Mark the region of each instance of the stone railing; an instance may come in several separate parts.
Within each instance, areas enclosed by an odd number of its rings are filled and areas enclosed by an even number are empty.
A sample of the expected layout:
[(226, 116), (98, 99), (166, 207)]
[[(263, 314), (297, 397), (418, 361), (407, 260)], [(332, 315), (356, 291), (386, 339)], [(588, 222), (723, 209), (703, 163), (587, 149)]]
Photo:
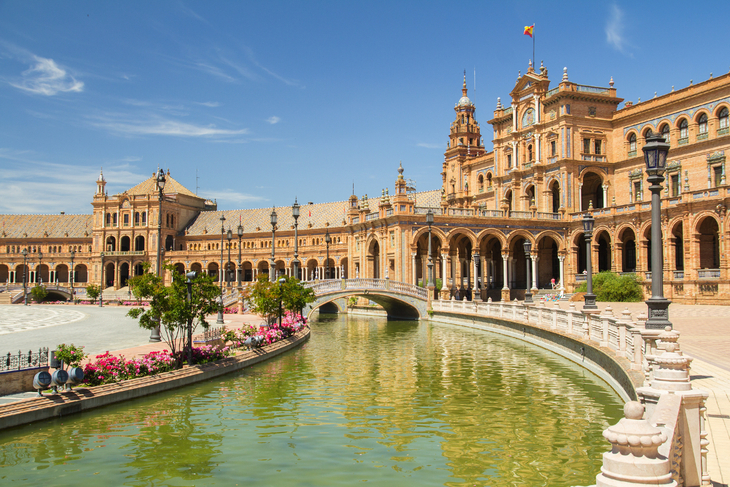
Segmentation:
[(600, 313), (585, 313), (576, 309), (573, 302), (567, 310), (560, 309), (559, 302), (548, 308), (544, 303), (534, 306), (525, 306), (523, 302), (472, 302), (452, 301), (432, 301), (433, 312), (464, 314), (473, 321), (475, 317), (492, 318), (520, 323), (545, 331), (532, 334), (530, 336), (545, 336), (545, 332), (553, 332), (556, 337), (567, 336), (586, 344), (579, 349), (584, 360), (586, 347), (611, 350), (618, 358), (628, 360), (630, 370), (639, 371), (643, 376), (643, 386), (635, 389), (640, 402), (629, 401), (624, 408), (625, 418), (604, 431), (603, 435), (612, 445), (611, 451), (603, 454), (603, 466), (596, 479), (596, 487), (661, 485), (672, 486), (689, 486), (712, 485), (707, 468), (708, 441), (705, 421), (707, 392), (691, 388), (689, 366), (691, 359), (683, 356), (678, 344), (679, 335), (669, 327), (665, 330), (647, 329), (645, 325), (646, 315), (640, 315), (635, 322), (627, 309), (618, 318), (609, 305)]
[(722, 276), (720, 274), (720, 269), (698, 269), (698, 279), (718, 279)]
[(411, 284), (385, 279), (356, 278), (339, 280), (335, 279), (306, 282), (303, 286), (313, 289), (316, 295), (346, 291), (373, 290), (380, 290), (415, 297), (424, 300), (428, 299), (428, 290)]
[(120, 256), (141, 256), (146, 255), (146, 251), (107, 251), (103, 252), (103, 257)]

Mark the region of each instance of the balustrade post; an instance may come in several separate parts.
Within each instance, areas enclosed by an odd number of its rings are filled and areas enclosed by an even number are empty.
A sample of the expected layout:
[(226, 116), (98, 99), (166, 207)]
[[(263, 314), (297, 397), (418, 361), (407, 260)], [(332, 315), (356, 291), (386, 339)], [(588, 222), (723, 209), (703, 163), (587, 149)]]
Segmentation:
[(569, 334), (573, 334), (573, 323), (574, 313), (576, 309), (575, 307), (575, 303), (574, 302), (570, 302), (569, 304), (569, 308), (567, 318), (567, 333)]
[(609, 347), (609, 318), (614, 316), (613, 315), (612, 309), (609, 303), (606, 307), (601, 315), (602, 333), (602, 337), (600, 342), (600, 346), (605, 347)]

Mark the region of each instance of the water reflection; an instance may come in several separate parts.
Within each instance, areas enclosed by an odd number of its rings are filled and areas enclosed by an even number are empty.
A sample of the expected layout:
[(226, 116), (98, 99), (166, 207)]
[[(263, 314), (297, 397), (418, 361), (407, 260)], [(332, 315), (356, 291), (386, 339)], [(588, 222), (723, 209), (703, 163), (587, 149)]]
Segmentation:
[(364, 318), (325, 318), (313, 326), (312, 339), (303, 347), (280, 358), (220, 380), (84, 414), (0, 433), (0, 481), (65, 485), (80, 475), (93, 475), (106, 483), (125, 485), (193, 484), (228, 485), (257, 482), (263, 485), (339, 485), (360, 481), (438, 485), (588, 485), (600, 469), (601, 453), (608, 448), (600, 432), (620, 417), (621, 400), (592, 374), (541, 349), (505, 337), (454, 327)]

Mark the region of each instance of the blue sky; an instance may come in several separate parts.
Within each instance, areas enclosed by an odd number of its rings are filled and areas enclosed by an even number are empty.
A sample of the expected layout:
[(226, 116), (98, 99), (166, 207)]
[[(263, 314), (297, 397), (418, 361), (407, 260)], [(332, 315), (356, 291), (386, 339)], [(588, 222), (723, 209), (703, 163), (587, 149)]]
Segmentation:
[(525, 72), (532, 53), (531, 39), (523, 34), (523, 26), (535, 23), (537, 64), (543, 59), (555, 87), (566, 65), (572, 82), (606, 87), (612, 75), (620, 97), (634, 102), (695, 83), (730, 70), (725, 20), (730, 17), (730, 2), (473, 2), (277, 2), (195, 2), (191, 1), (57, 2), (0, 1), (0, 213), (88, 213), (99, 169), (103, 166), (110, 195), (132, 187), (161, 166), (189, 188), (200, 195), (217, 200), (220, 210), (290, 205), (296, 195), (301, 203), (344, 200), (352, 193), (376, 197), (396, 179), (399, 161), (420, 190), (439, 189), (441, 164), (465, 68), (469, 90), (486, 143), (491, 147), (490, 120), (498, 97), (507, 102), (519, 71)]

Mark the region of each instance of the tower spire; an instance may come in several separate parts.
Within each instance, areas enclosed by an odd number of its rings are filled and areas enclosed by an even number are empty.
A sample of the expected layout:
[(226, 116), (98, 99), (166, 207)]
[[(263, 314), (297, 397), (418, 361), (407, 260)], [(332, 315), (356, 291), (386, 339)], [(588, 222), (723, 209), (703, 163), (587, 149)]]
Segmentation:
[(466, 71), (464, 70), (463, 84), (462, 91), (463, 96), (465, 97), (467, 96), (466, 77)]

